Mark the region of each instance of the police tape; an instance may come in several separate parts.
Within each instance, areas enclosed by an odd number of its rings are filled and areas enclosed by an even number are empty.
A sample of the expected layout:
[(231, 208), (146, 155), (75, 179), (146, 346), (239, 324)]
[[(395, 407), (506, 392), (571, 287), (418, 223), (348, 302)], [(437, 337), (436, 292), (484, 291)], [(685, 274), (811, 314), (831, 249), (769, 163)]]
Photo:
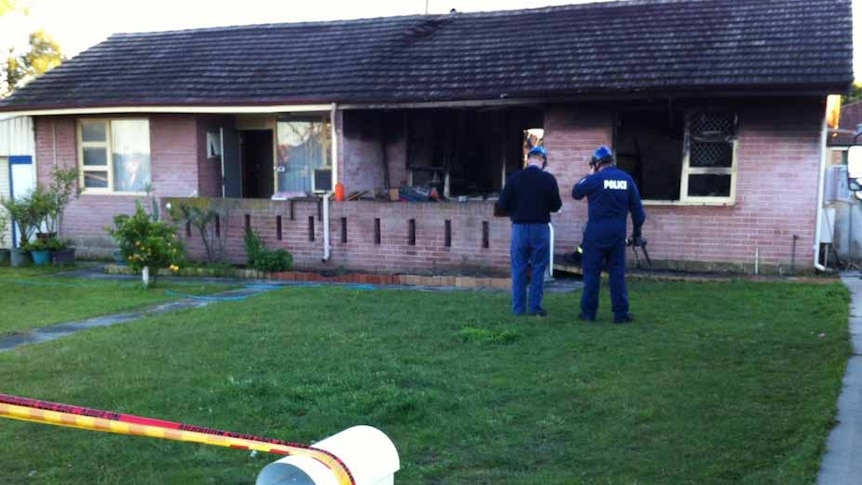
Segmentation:
[(126, 435), (148, 437), (276, 454), (308, 457), (318, 461), (331, 470), (340, 485), (355, 485), (354, 478), (344, 462), (328, 451), (302, 444), (288, 442), (156, 419), (93, 409), (9, 395), (0, 393), (0, 417), (14, 420)]

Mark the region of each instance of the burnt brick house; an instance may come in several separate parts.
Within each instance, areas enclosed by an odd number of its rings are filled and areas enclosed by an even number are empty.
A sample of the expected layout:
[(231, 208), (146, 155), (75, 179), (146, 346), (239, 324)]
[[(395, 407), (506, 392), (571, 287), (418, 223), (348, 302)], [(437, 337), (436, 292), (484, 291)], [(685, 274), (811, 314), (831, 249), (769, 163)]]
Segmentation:
[[(494, 197), (523, 160), (525, 133), (542, 138), (566, 203), (554, 220), (556, 253), (569, 251), (579, 242), (587, 207), (569, 198), (571, 187), (584, 173), (594, 147), (609, 144), (640, 186), (649, 216), (644, 230), (653, 259), (674, 267), (705, 265), (738, 269), (753, 266), (756, 253), (761, 268), (816, 266), (826, 149), (825, 100), (828, 93), (846, 93), (852, 80), (851, 0), (625, 0), (528, 10), (231, 27), (114, 35), (22, 88), (0, 104), (0, 113), (32, 117), (35, 127), (37, 172), (44, 182), (54, 165), (79, 166), (84, 193), (68, 209), (63, 229), (83, 251), (108, 251), (114, 244), (104, 231), (115, 213), (130, 212), (149, 183), (162, 203), (206, 197), (213, 207), (230, 207), (231, 259), (243, 261), (242, 227), (253, 227), (270, 246), (290, 249), (299, 267), (337, 266), (383, 272), (475, 267), (504, 271), (508, 266), (509, 220), (491, 217)], [(437, 187), (444, 202), (393, 202), (365, 197), (385, 189), (410, 186)], [(320, 204), (338, 183), (357, 199)], [(202, 253), (195, 235), (188, 237), (192, 255)]]

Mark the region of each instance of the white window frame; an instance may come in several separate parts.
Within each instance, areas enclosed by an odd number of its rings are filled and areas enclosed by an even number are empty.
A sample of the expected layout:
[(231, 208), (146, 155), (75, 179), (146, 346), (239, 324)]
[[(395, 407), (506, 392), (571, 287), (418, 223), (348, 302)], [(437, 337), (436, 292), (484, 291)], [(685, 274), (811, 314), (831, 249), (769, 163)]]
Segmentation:
[[(735, 205), (738, 159), (738, 132), (734, 134), (732, 140), (722, 143), (731, 143), (732, 158), (730, 167), (692, 167), (690, 162), (691, 152), (691, 141), (690, 124), (688, 120), (696, 111), (688, 112), (685, 128), (684, 141), (684, 154), (680, 186), (680, 194), (679, 201), (684, 204), (713, 205)], [(731, 176), (729, 195), (724, 197), (714, 196), (688, 196), (689, 180), (689, 175), (701, 175), (699, 174), (716, 175), (727, 175)]]
[[(136, 196), (145, 194), (145, 192), (123, 191), (115, 191), (112, 137), (112, 122), (120, 120), (127, 121), (147, 121), (149, 130), (149, 119), (145, 118), (82, 118), (77, 121), (78, 161), (77, 165), (79, 169), (79, 187), (81, 187), (82, 193), (91, 194), (122, 195), (129, 195)], [(104, 142), (84, 142), (83, 137), (83, 123), (103, 122), (106, 127), (106, 138)], [(106, 166), (84, 166), (84, 148), (106, 148)], [(108, 187), (98, 188), (85, 186), (85, 172), (103, 172), (107, 170), (108, 180)], [(152, 174), (152, 161), (150, 157), (150, 174)]]

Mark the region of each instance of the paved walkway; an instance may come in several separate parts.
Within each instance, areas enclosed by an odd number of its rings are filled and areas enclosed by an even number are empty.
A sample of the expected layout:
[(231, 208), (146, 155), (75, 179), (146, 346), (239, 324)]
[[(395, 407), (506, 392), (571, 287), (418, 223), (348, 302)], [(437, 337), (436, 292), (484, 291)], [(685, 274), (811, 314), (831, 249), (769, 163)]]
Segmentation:
[(63, 323), (35, 329), (25, 332), (0, 337), (0, 352), (11, 350), (22, 345), (46, 342), (84, 330), (132, 322), (147, 316), (156, 315), (191, 308), (200, 308), (217, 301), (244, 298), (269, 291), (279, 287), (274, 285), (251, 285), (247, 287), (206, 296), (188, 298), (177, 301), (157, 305), (138, 310), (96, 317), (78, 321)]
[(849, 360), (838, 405), (837, 425), (830, 434), (827, 443), (827, 449), (822, 461), (817, 485), (845, 485), (862, 484), (862, 275), (858, 272), (842, 273), (842, 282), (849, 288), (852, 298), (850, 317), (850, 326), (852, 346), (852, 354)]

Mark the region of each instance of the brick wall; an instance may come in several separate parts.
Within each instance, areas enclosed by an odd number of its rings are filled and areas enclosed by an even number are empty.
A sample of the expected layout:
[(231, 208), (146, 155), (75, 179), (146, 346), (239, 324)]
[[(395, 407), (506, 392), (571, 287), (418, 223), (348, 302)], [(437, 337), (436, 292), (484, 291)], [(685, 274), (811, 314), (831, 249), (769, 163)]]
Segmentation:
[(388, 114), (383, 122), (372, 112), (358, 111), (342, 113), (343, 125), (341, 140), (341, 180), (348, 194), (352, 192), (379, 189), (384, 187), (383, 159), (380, 140), (380, 130), (385, 130), (387, 164), (389, 171), (390, 187), (406, 186), (408, 179), (406, 161), (407, 142), (402, 120), (407, 118), (400, 114)]
[[(790, 100), (729, 102), (725, 106), (737, 111), (740, 117), (736, 203), (728, 207), (672, 205), (646, 205), (647, 219), (644, 230), (652, 259), (678, 262), (693, 261), (712, 263), (728, 263), (751, 269), (758, 251), (761, 265), (789, 267), (793, 259), (797, 267), (809, 267), (814, 263), (813, 251), (816, 221), (816, 204), (822, 119), (825, 107), (820, 99)], [(564, 202), (563, 212), (554, 218), (558, 235), (557, 251), (568, 251), (580, 240), (586, 218), (586, 203), (573, 201), (570, 194), (572, 186), (586, 173), (588, 157), (599, 144), (609, 144), (612, 137), (612, 117), (601, 107), (580, 107), (560, 106), (548, 110), (545, 125), (546, 133), (545, 144), (549, 151), (549, 170), (557, 176)], [(793, 255), (793, 235), (798, 237)]]
[[(330, 204), (330, 236), (331, 258), (328, 263), (321, 262), (324, 252), (324, 236), (321, 204), (311, 201), (281, 201), (226, 199), (214, 199), (209, 202), (214, 209), (230, 214), (227, 220), (219, 221), (227, 241), (229, 261), (242, 264), (246, 262), (243, 236), (246, 223), (272, 248), (285, 248), (293, 254), (296, 267), (303, 268), (335, 269), (339, 267), (386, 273), (415, 271), (484, 269), (504, 273), (508, 270), (510, 225), (507, 219), (492, 218), (493, 204), (484, 202), (458, 203), (424, 203), (356, 201)], [(199, 234), (193, 232), (191, 237), (186, 237), (189, 254), (193, 259), (203, 259), (205, 254)], [(415, 244), (411, 244), (410, 231), (411, 219), (415, 228)], [(175, 205), (183, 203), (184, 199), (162, 199)], [(446, 220), (450, 227), (449, 247), (446, 244)], [(278, 235), (278, 216), (281, 220), (281, 239)], [(376, 227), (378, 218), (380, 226), (378, 243)], [(342, 238), (346, 226), (346, 243)], [(487, 240), (484, 232), (487, 224)]]
[[(798, 268), (812, 265), (823, 101), (812, 98), (713, 102), (734, 109), (740, 116), (736, 202), (733, 206), (648, 205), (644, 231), (654, 260), (707, 262), (752, 266), (757, 249), (762, 265), (788, 265), (793, 258)], [(345, 267), (386, 272), (483, 267), (504, 271), (508, 267), (509, 222), (491, 217), (491, 202), (420, 204), (359, 201), (332, 204), (332, 260), (321, 265), (323, 234), (317, 202), (294, 202), (292, 219), (289, 201), (239, 201), (230, 225), (237, 227), (231, 243), (231, 259), (244, 262), (242, 231), (246, 213), (253, 228), (261, 233), (269, 245), (291, 249), (299, 267)], [(599, 144), (613, 144), (613, 110), (623, 105), (554, 105), (547, 108), (544, 123), (549, 159), (548, 170), (558, 178), (564, 205), (561, 213), (554, 215), (557, 254), (572, 250), (580, 240), (586, 218), (586, 202), (571, 200), (571, 187), (586, 173), (588, 157)], [(150, 117), (153, 183), (158, 197), (186, 197), (193, 194), (218, 194), (216, 164), (205, 158), (205, 132), (225, 120), (181, 115), (155, 115)], [(136, 196), (84, 195), (69, 206), (62, 230), (79, 241), (79, 246), (113, 247), (104, 231), (114, 214), (133, 211)], [(378, 187), (382, 174), (376, 130), (347, 129), (339, 130), (340, 174), (348, 193)], [(47, 183), (51, 164), (67, 165), (77, 163), (75, 119), (70, 117), (37, 117), (37, 156), (40, 181)], [(404, 183), (404, 139), (396, 136), (387, 144), (393, 185)], [(415, 220), (416, 245), (408, 244), (409, 220)], [(444, 245), (444, 230), (447, 219), (451, 228), (451, 246)], [(341, 242), (341, 219), (347, 220), (347, 243)], [(276, 216), (282, 217), (282, 240), (276, 238)], [(314, 217), (314, 241), (309, 240), (308, 217)], [(380, 244), (375, 243), (375, 219), (380, 219)], [(483, 222), (488, 224), (488, 248), (483, 247)], [(194, 236), (190, 245), (193, 255), (202, 255)]]
[[(160, 115), (149, 115), (150, 130), (152, 186), (157, 197), (174, 196), (188, 196), (198, 191), (198, 149), (196, 141), (196, 124), (194, 116)], [(82, 256), (105, 255), (116, 245), (104, 229), (113, 223), (113, 215), (133, 212), (136, 200), (144, 197), (132, 195), (97, 195), (84, 193), (77, 200), (73, 200), (66, 209), (61, 229), (62, 237), (73, 239)], [(38, 165), (38, 179), (41, 184), (49, 185), (52, 166), (68, 167), (77, 166), (77, 153), (76, 117), (36, 117), (36, 145)]]

